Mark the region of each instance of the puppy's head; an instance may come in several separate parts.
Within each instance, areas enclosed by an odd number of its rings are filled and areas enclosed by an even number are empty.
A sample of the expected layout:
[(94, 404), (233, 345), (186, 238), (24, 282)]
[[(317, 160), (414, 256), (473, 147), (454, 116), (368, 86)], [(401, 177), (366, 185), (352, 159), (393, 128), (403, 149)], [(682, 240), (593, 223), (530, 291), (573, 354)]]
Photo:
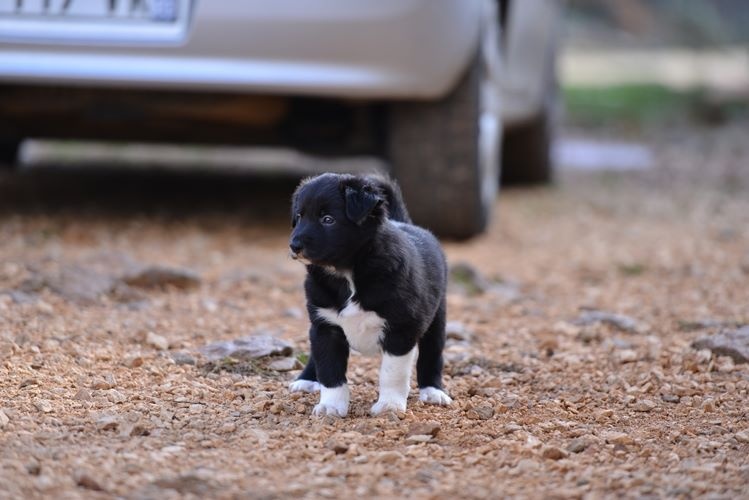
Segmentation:
[(376, 230), (386, 219), (385, 197), (377, 185), (365, 177), (335, 174), (323, 174), (303, 181), (292, 196), (292, 231), (290, 242), (291, 257), (303, 262), (326, 266), (347, 267), (355, 254), (374, 234)]

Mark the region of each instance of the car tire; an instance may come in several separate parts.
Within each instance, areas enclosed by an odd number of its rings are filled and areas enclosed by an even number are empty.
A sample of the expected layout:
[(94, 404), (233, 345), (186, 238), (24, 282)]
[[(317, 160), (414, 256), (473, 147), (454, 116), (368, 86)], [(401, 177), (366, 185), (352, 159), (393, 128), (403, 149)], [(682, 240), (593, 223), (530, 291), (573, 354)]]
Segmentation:
[(485, 230), (490, 219), (499, 186), (499, 148), (501, 144), (501, 123), (498, 113), (487, 112), (485, 103), (488, 90), (488, 76), (481, 50), (477, 50), (478, 55), (472, 61), (459, 83), (447, 97), (435, 102), (407, 102), (390, 104), (388, 116), (388, 150), (393, 172), (402, 189), (405, 200), (414, 222), (431, 230), (440, 237), (455, 239), (465, 239), (479, 234)]

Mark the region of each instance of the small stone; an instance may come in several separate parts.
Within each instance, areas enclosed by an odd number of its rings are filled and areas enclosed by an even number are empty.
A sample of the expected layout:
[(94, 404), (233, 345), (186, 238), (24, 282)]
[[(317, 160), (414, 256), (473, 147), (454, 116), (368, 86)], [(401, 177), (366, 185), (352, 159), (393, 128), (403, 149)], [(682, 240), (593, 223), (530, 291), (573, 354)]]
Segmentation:
[(623, 349), (625, 350), (617, 351), (616, 356), (618, 361), (623, 364), (638, 361), (638, 356), (637, 352), (631, 349)]
[(425, 434), (415, 434), (407, 437), (406, 440), (407, 443), (424, 443), (432, 441), (433, 437), (431, 435)]
[[(736, 440), (742, 443), (749, 443), (749, 429), (747, 429), (736, 433), (734, 436)], [(1, 428), (3, 426), (1, 425), (0, 425)]]
[(671, 394), (663, 394), (662, 393), (661, 398), (664, 402), (673, 403), (679, 403), (680, 399), (679, 396), (678, 396)]
[(598, 323), (604, 323), (626, 332), (631, 333), (641, 333), (647, 331), (647, 328), (631, 317), (619, 314), (596, 310), (589, 310), (581, 313), (572, 323), (577, 325), (582, 326)]
[(268, 364), (268, 368), (272, 370), (279, 371), (289, 371), (303, 368), (302, 364), (297, 358), (293, 357), (286, 357), (284, 358), (276, 359)]
[(546, 446), (542, 451), (542, 456), (547, 459), (556, 460), (562, 459), (568, 456), (567, 452), (557, 447), (553, 446)]
[(1, 429), (5, 427), (9, 424), (10, 420), (3, 410), (0, 409), (0, 429)]
[(125, 361), (124, 365), (130, 368), (136, 368), (142, 366), (144, 363), (144, 359), (142, 356), (138, 355), (132, 355), (134, 356), (129, 356)]
[(140, 423), (136, 423), (134, 424), (128, 425), (123, 428), (120, 434), (125, 437), (148, 436), (150, 433), (149, 429), (144, 425)]
[(479, 419), (484, 420), (491, 419), (494, 415), (494, 410), (493, 406), (487, 403), (482, 403), (474, 408), (474, 410), (478, 415)]
[(451, 339), (459, 341), (470, 341), (472, 337), (472, 333), (468, 330), (462, 322), (456, 321), (448, 321), (445, 328), (445, 331), (447, 339)]
[(347, 452), (350, 446), (337, 440), (331, 439), (325, 445), (326, 448), (334, 451), (336, 455), (342, 454)]
[(704, 349), (710, 349), (715, 355), (722, 356), (728, 356), (732, 358), (735, 363), (749, 363), (749, 325), (736, 330), (726, 330), (716, 335), (699, 339), (692, 343), (692, 347), (699, 350)]
[(103, 379), (96, 379), (92, 385), (92, 388), (96, 390), (105, 390), (110, 389), (114, 386), (107, 381)]
[(110, 389), (107, 393), (107, 398), (110, 402), (115, 403), (122, 403), (126, 401), (127, 397), (123, 394), (115, 389)]
[(24, 379), (19, 386), (19, 388), (23, 388), (31, 386), (35, 386), (39, 385), (38, 380), (36, 379), (31, 378), (27, 379)]
[(396, 451), (387, 451), (379, 452), (374, 458), (375, 462), (386, 464), (392, 464), (404, 460), (404, 456), (400, 453)]
[(210, 361), (219, 361), (229, 357), (242, 360), (251, 359), (255, 359), (268, 356), (291, 356), (293, 353), (293, 346), (287, 342), (269, 335), (254, 335), (232, 340), (215, 342), (202, 347), (198, 350)]
[(171, 354), (172, 360), (178, 365), (195, 365), (196, 361), (194, 357), (189, 354), (185, 352), (175, 352)]
[(118, 418), (114, 416), (109, 415), (101, 417), (97, 420), (97, 425), (99, 429), (104, 431), (111, 430), (115, 430), (119, 427), (119, 423)]
[(407, 436), (420, 435), (428, 435), (433, 437), (437, 435), (441, 429), (440, 424), (436, 422), (433, 421), (421, 422), (413, 424), (408, 429)]
[(75, 481), (78, 486), (95, 491), (104, 491), (101, 485), (95, 480), (86, 472), (79, 472), (75, 474)]
[(302, 319), (303, 317), (303, 313), (301, 309), (294, 307), (289, 307), (291, 308), (286, 308), (283, 312), (283, 316), (288, 318), (297, 319)]
[(567, 447), (567, 451), (574, 453), (579, 453), (585, 450), (588, 446), (588, 441), (584, 438), (578, 438), (571, 440)]
[(640, 412), (649, 412), (656, 408), (657, 404), (651, 400), (645, 399), (646, 400), (641, 400), (637, 402), (633, 405), (633, 410)]
[(51, 402), (47, 400), (38, 400), (34, 403), (36, 408), (40, 411), (44, 413), (49, 413), (53, 411), (53, 408)]
[(147, 344), (157, 349), (162, 350), (166, 350), (169, 348), (169, 344), (168, 340), (164, 337), (153, 332), (147, 332), (145, 340)]
[(714, 399), (710, 398), (706, 398), (702, 403), (701, 407), (703, 411), (707, 413), (715, 411), (716, 408)]
[(88, 389), (84, 388), (82, 388), (74, 395), (73, 399), (79, 401), (91, 401), (92, 397)]
[(127, 285), (138, 288), (151, 289), (168, 287), (169, 286), (185, 290), (199, 286), (201, 282), (201, 278), (195, 273), (189, 270), (169, 267), (155, 266), (151, 266), (143, 269), (138, 272), (124, 276), (121, 280)]
[(614, 431), (606, 432), (603, 436), (606, 442), (612, 444), (619, 444), (624, 445), (633, 444), (634, 440), (630, 436), (625, 433)]

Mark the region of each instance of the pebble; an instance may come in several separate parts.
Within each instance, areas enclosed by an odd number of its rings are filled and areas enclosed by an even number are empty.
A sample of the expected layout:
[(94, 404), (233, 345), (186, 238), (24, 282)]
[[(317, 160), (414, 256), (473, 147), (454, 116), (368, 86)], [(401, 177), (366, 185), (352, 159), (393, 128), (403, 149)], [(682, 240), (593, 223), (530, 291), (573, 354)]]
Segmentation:
[(623, 364), (638, 361), (638, 356), (637, 352), (631, 349), (624, 349), (616, 353), (616, 357), (619, 363)]
[(119, 426), (119, 421), (117, 417), (110, 415), (100, 417), (97, 421), (97, 425), (100, 430), (116, 430)]
[(285, 341), (269, 335), (252, 335), (232, 340), (215, 342), (202, 347), (198, 350), (210, 361), (218, 361), (230, 357), (238, 359), (254, 359), (269, 356), (291, 356), (293, 353), (293, 346), (289, 343)]
[(656, 408), (657, 404), (651, 400), (646, 399), (636, 402), (633, 406), (633, 410), (640, 412), (649, 412)]
[(421, 435), (428, 435), (433, 437), (437, 435), (441, 429), (440, 424), (434, 421), (429, 421), (425, 422), (421, 422), (415, 423), (410, 426), (406, 436)]
[(147, 344), (157, 349), (162, 350), (167, 350), (169, 347), (169, 343), (166, 338), (151, 331), (147, 332), (145, 340)]
[[(736, 438), (736, 440), (742, 443), (749, 443), (749, 429), (747, 429), (736, 433), (734, 437)], [(3, 426), (1, 425), (0, 425), (1, 428)], [(2, 420), (0, 417), (0, 421)]]
[(74, 400), (83, 401), (91, 401), (92, 397), (89, 390), (85, 388), (81, 388), (74, 396), (73, 398)]
[(51, 402), (47, 400), (38, 400), (34, 403), (36, 408), (40, 411), (44, 413), (49, 413), (53, 411), (53, 408)]
[(127, 357), (124, 364), (128, 367), (131, 368), (136, 368), (142, 366), (144, 363), (144, 359), (142, 356), (138, 355), (133, 355), (128, 357)]
[(287, 357), (274, 360), (268, 364), (268, 368), (272, 370), (284, 372), (303, 368), (302, 364), (297, 358), (293, 357)]
[(297, 319), (301, 319), (303, 318), (303, 314), (302, 310), (296, 307), (289, 307), (291, 308), (286, 308), (283, 312), (283, 316), (288, 318)]
[(662, 393), (661, 398), (664, 402), (673, 403), (679, 403), (680, 399), (679, 396), (678, 396), (671, 394), (663, 394)]
[(129, 286), (146, 289), (161, 288), (170, 286), (185, 290), (184, 289), (194, 288), (200, 285), (202, 278), (192, 271), (178, 268), (158, 266), (150, 266), (139, 271), (122, 277), (121, 281)]
[(571, 440), (567, 447), (567, 451), (574, 453), (579, 453), (585, 450), (588, 446), (588, 441), (583, 438), (578, 438)]
[(404, 456), (400, 453), (396, 451), (382, 451), (375, 455), (374, 460), (376, 463), (391, 464), (404, 460)]
[(79, 471), (75, 475), (75, 481), (78, 486), (95, 491), (104, 491), (104, 488), (94, 479), (86, 472)]
[(630, 436), (625, 433), (614, 431), (604, 432), (603, 437), (607, 443), (613, 444), (617, 445), (617, 444), (621, 445), (634, 444), (634, 440)]
[(451, 339), (459, 341), (470, 341), (473, 335), (465, 326), (462, 322), (458, 321), (448, 321), (446, 324), (445, 331), (447, 339)]
[(636, 320), (628, 316), (604, 311), (594, 310), (589, 310), (581, 313), (573, 322), (573, 324), (583, 326), (598, 323), (602, 323), (610, 325), (620, 330), (630, 333), (642, 333), (648, 329)]
[(96, 379), (92, 385), (92, 388), (96, 390), (105, 390), (110, 389), (114, 386), (107, 381), (103, 379)]
[(543, 448), (542, 452), (542, 456), (547, 459), (555, 460), (559, 460), (568, 456), (567, 452), (557, 447), (553, 446), (548, 446)]
[(407, 443), (424, 443), (432, 441), (433, 438), (432, 435), (426, 434), (415, 434), (407, 437), (406, 440)]
[(188, 353), (180, 351), (171, 354), (172, 360), (178, 365), (196, 365), (196, 359)]
[(710, 398), (707, 398), (702, 402), (701, 407), (703, 411), (707, 413), (715, 411), (716, 408), (714, 399)]
[(728, 356), (732, 358), (735, 363), (749, 363), (749, 326), (745, 326), (739, 329), (724, 331), (716, 335), (701, 338), (692, 343), (692, 347), (699, 350), (708, 349), (718, 356)]
[(5, 427), (9, 424), (10, 420), (3, 410), (0, 410), (0, 429), (4, 428)]
[(122, 403), (127, 401), (127, 397), (123, 394), (115, 389), (110, 389), (107, 393), (107, 398), (110, 402), (115, 403)]
[(326, 448), (332, 450), (337, 455), (346, 453), (350, 447), (348, 445), (342, 442), (335, 440), (329, 440), (325, 445)]

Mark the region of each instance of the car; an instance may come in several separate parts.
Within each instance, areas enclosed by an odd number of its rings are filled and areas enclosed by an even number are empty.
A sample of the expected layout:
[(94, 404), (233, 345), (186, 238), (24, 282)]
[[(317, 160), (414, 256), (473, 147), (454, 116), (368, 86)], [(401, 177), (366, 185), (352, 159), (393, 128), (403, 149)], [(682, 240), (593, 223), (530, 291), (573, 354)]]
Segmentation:
[(320, 156), (373, 155), (387, 159), (394, 177), (399, 181), (414, 220), (444, 237), (467, 238), (486, 229), (498, 191), (501, 163), (507, 180), (538, 182), (551, 178), (549, 117), (553, 108), (556, 34), (561, 7), (557, 0), (255, 0), (0, 0), (0, 163), (14, 164), (21, 141), (28, 138), (278, 146)]

